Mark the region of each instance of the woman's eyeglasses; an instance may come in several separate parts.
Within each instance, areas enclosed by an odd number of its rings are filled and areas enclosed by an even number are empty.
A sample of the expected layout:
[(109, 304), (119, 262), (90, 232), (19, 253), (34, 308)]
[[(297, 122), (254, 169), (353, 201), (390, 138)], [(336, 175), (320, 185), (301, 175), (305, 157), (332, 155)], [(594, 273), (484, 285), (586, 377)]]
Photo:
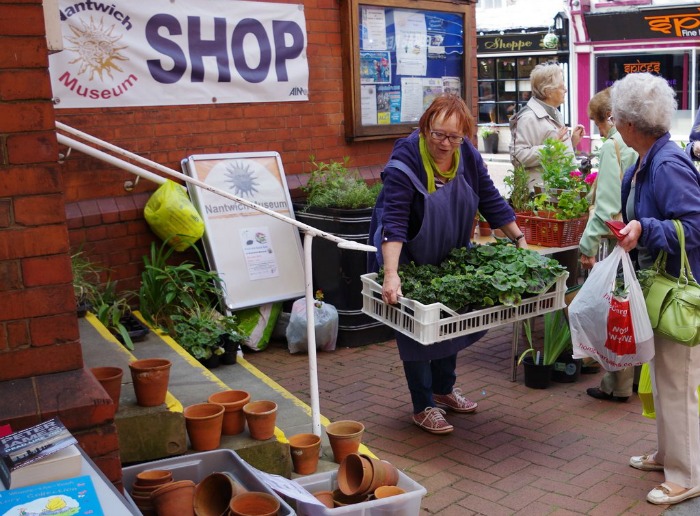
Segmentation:
[(451, 136), (441, 132), (437, 131), (430, 131), (430, 137), (437, 141), (442, 142), (446, 139), (448, 139), (450, 143), (455, 145), (463, 143), (465, 137), (457, 136)]

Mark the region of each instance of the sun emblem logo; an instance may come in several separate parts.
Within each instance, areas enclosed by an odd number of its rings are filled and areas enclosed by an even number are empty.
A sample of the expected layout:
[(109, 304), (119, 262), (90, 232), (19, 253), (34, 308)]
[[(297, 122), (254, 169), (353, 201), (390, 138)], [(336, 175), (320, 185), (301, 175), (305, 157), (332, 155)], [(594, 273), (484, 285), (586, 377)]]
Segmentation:
[(82, 29), (73, 26), (69, 26), (73, 35), (65, 38), (74, 46), (65, 48), (79, 55), (68, 64), (79, 63), (78, 75), (82, 75), (89, 70), (89, 80), (93, 80), (97, 73), (102, 81), (105, 73), (113, 80), (112, 71), (124, 71), (117, 65), (117, 61), (128, 61), (128, 59), (119, 52), (127, 46), (117, 46), (122, 36), (113, 34), (115, 28), (113, 24), (108, 30), (101, 19), (98, 24), (91, 16), (89, 24), (81, 19)]
[(226, 166), (225, 180), (235, 195), (246, 197), (252, 197), (253, 194), (258, 192), (258, 185), (255, 173), (251, 168), (249, 164), (245, 164), (241, 162), (235, 162)]

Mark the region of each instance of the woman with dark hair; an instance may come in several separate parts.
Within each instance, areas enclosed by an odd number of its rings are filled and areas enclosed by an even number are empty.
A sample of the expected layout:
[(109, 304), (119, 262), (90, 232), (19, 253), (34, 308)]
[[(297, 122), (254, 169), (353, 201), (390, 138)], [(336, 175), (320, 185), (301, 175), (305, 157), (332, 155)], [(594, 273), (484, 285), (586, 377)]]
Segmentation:
[[(591, 269), (598, 259), (604, 259), (616, 244), (605, 222), (619, 216), (621, 211), (621, 181), (624, 171), (634, 164), (638, 156), (634, 150), (627, 146), (614, 126), (612, 119), (612, 110), (610, 94), (610, 87), (595, 94), (588, 103), (588, 117), (597, 125), (601, 136), (606, 139), (598, 151), (599, 162), (598, 173), (590, 193), (591, 213), (584, 232), (579, 243), (580, 259), (583, 268)], [(619, 402), (626, 402), (633, 392), (634, 368), (630, 367), (617, 371), (609, 371), (604, 374), (599, 387), (591, 387), (586, 390), (587, 394), (597, 399)]]
[[(641, 268), (650, 267), (660, 251), (668, 252), (666, 271), (677, 278), (680, 268), (680, 243), (673, 220), (681, 221), (685, 236), (685, 248), (692, 273), (696, 277), (700, 276), (700, 175), (689, 158), (677, 144), (670, 140), (669, 128), (676, 109), (675, 93), (664, 78), (646, 73), (633, 73), (613, 84), (611, 96), (615, 125), (625, 142), (640, 154), (636, 164), (625, 172), (622, 183), (622, 211), (626, 226), (621, 231), (625, 238), (618, 244), (631, 254)], [(655, 335), (655, 355), (650, 364), (657, 429), (657, 450), (651, 453), (630, 458), (630, 466), (642, 470), (664, 470), (665, 481), (647, 494), (647, 501), (656, 504), (675, 504), (700, 494), (700, 427), (697, 388), (700, 383), (700, 346), (689, 347), (673, 340)]]
[[(459, 96), (445, 94), (436, 98), (422, 116), (417, 130), (396, 142), (389, 161), (382, 173), (383, 187), (374, 210), (370, 232), (370, 243), (378, 248), (378, 254), (370, 256), (369, 270), (377, 271), (380, 265), (384, 266), (382, 297), (386, 303), (395, 304), (402, 294), (398, 268), (412, 261), (418, 264), (439, 264), (452, 249), (471, 246), (473, 221), (478, 210), (494, 228), (500, 228), (518, 247), (526, 247), (524, 236), (515, 222), (514, 212), (503, 199), (491, 180), (481, 157), (470, 141), (475, 131), (474, 120), (465, 103)], [(459, 388), (455, 388), (457, 353), (483, 336), (483, 332), (425, 346), (397, 331), (396, 338), (413, 404), (413, 423), (430, 433), (446, 434), (454, 429), (446, 420), (441, 406), (461, 414), (476, 411), (477, 404), (463, 396)]]

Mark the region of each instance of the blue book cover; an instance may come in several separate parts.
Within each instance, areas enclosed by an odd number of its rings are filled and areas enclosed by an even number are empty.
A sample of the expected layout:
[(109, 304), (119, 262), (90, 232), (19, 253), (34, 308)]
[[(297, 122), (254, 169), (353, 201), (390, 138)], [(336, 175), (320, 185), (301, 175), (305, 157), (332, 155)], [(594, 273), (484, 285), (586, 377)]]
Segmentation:
[(86, 475), (78, 477), (4, 491), (0, 491), (0, 516), (104, 516), (94, 486), (90, 477)]

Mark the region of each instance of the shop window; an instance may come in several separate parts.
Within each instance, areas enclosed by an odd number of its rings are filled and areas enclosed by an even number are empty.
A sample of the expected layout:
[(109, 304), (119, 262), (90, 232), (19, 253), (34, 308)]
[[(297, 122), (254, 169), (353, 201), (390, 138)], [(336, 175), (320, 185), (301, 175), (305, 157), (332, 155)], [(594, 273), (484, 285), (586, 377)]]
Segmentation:
[[(471, 102), (474, 85), (466, 79), (465, 36), (474, 32), (469, 0), (457, 3), (438, 0), (418, 0), (402, 7), (389, 0), (349, 0), (341, 3), (345, 87), (344, 96), (346, 137), (353, 140), (372, 139), (406, 135), (416, 127), (421, 116), (434, 97), (444, 92), (452, 92)], [(494, 86), (484, 83), (482, 90), (487, 97)]]
[(554, 60), (551, 56), (522, 56), (518, 57), (484, 58), (478, 60), (479, 115), (478, 120), (479, 124), (491, 123), (506, 124), (511, 116), (525, 105), (531, 96), (531, 88), (529, 78), (531, 71), (537, 64)]
[(610, 86), (616, 81), (630, 73), (641, 72), (649, 72), (664, 77), (675, 91), (678, 104), (678, 110), (672, 121), (671, 134), (688, 136), (694, 117), (693, 106), (698, 107), (698, 87), (689, 80), (692, 75), (692, 50), (686, 50), (670, 51), (664, 50), (664, 54), (651, 52), (608, 55), (600, 55), (596, 57), (596, 92)]

